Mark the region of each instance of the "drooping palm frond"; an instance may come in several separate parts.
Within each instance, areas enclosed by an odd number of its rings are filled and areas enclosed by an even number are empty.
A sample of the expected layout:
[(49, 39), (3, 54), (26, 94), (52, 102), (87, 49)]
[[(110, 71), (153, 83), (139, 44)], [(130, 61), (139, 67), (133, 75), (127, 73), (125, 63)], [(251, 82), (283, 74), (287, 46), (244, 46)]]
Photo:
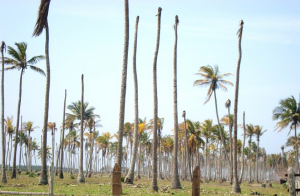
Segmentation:
[(39, 7), (37, 21), (34, 29), (33, 36), (38, 37), (42, 32), (47, 23), (47, 20), (50, 3), (50, 0), (41, 0), (40, 6)]
[(37, 72), (41, 74), (42, 75), (46, 76), (45, 72), (41, 69), (35, 66), (30, 66), (30, 67), (32, 70)]
[(31, 59), (27, 61), (27, 64), (31, 65), (34, 64), (38, 63), (40, 61), (45, 59), (45, 56), (41, 55), (37, 56), (35, 56), (31, 58)]

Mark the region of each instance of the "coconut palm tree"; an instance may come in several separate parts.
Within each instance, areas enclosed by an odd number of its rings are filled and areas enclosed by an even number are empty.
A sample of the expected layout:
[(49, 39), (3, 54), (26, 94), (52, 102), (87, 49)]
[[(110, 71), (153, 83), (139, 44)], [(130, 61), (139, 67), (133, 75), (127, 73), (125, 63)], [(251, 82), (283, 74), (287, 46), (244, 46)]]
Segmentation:
[(257, 141), (257, 145), (256, 160), (256, 180), (257, 184), (259, 182), (258, 177), (258, 159), (259, 145), (260, 137), (268, 130), (263, 130), (263, 128), (261, 126), (257, 125), (256, 125), (254, 129), (254, 134), (256, 135)]
[(154, 100), (153, 98), (154, 103), (153, 114), (153, 149), (152, 154), (153, 152), (152, 159), (153, 159), (152, 162), (152, 184), (151, 189), (156, 192), (158, 191), (157, 178), (157, 125), (158, 111), (157, 92), (157, 62), (159, 47), (160, 40), (161, 14), (162, 9), (160, 7), (158, 8), (157, 21), (158, 21), (157, 26), (158, 27), (157, 30), (156, 47), (154, 56), (153, 69), (153, 92)]
[[(27, 45), (25, 42), (15, 43), (17, 47), (17, 49), (12, 48), (14, 47), (8, 46), (8, 53), (10, 54), (11, 58), (7, 57), (5, 59), (5, 64), (10, 65), (12, 66), (8, 67), (7, 67), (3, 70), (13, 70), (18, 69), (16, 70), (21, 70), (20, 76), (19, 91), (19, 96), (17, 112), (16, 132), (15, 135), (17, 137), (19, 129), (19, 124), (20, 118), (19, 120), (20, 114), (21, 103), (22, 87), (22, 83), (23, 75), (25, 72), (25, 68), (26, 70), (29, 66), (33, 71), (35, 71), (45, 76), (45, 74), (43, 70), (33, 65), (44, 59), (45, 57), (41, 55), (32, 57), (28, 61), (26, 55)], [(16, 157), (17, 143), (14, 144), (13, 165), (12, 178), (16, 178)]]
[(133, 59), (133, 65), (134, 85), (134, 101), (135, 105), (134, 108), (135, 112), (134, 131), (133, 151), (133, 152), (131, 155), (130, 167), (128, 172), (125, 178), (124, 182), (132, 184), (134, 179), (134, 173), (136, 158), (137, 154), (138, 142), (138, 118), (138, 82), (137, 78), (136, 61), (137, 44), (138, 26), (139, 20), (139, 16), (136, 17), (135, 30), (134, 42)]
[(40, 127), (36, 126), (34, 128), (33, 124), (35, 124), (31, 121), (27, 121), (29, 122), (24, 122), (23, 124), (23, 128), (26, 133), (27, 130), (28, 134), (29, 143), (28, 148), (28, 155), (27, 153), (28, 157), (28, 170), (31, 171), (31, 167), (32, 157), (31, 153), (32, 149), (32, 138), (30, 137), (30, 133), (36, 129)]
[[(225, 91), (227, 91), (227, 89), (225, 85), (233, 85), (230, 81), (222, 79), (225, 77), (232, 75), (233, 74), (227, 73), (219, 75), (219, 69), (217, 65), (213, 68), (209, 65), (206, 66), (204, 66), (200, 67), (199, 73), (195, 73), (200, 76), (204, 78), (202, 79), (197, 80), (194, 82), (194, 86), (198, 86), (202, 87), (209, 86), (209, 89), (207, 94), (207, 98), (204, 104), (206, 104), (210, 99), (213, 93), (214, 95), (215, 103), (216, 115), (218, 123), (219, 129), (219, 133), (221, 133), (221, 127), (218, 114), (216, 91), (219, 87), (220, 88)], [(230, 164), (230, 159), (228, 159), (228, 157), (227, 153), (225, 149), (226, 146), (225, 141), (222, 135), (220, 135), (226, 157)]]
[[(5, 138), (4, 121), (4, 71), (2, 71), (1, 78), (1, 128), (2, 146), (2, 175), (1, 182), (3, 183), (7, 183), (6, 175), (5, 162)], [(2, 69), (0, 70), (4, 70), (4, 50), (6, 50), (6, 45), (4, 41), (1, 42), (1, 46), (2, 64)]]
[(239, 81), (239, 76), (241, 60), (242, 55), (241, 46), (242, 35), (244, 22), (241, 19), (240, 23), (240, 27), (238, 31), (238, 35), (239, 39), (238, 44), (239, 42), (239, 54), (237, 66), (236, 77), (235, 93), (234, 108), (234, 127), (233, 146), (233, 178), (232, 193), (241, 193), (241, 189), (239, 185), (237, 174), (237, 117), (238, 105), (238, 101)]
[[(184, 124), (185, 140), (185, 146), (186, 144), (185, 151), (186, 156), (187, 154), (187, 159), (185, 156), (185, 161), (186, 159), (185, 163), (183, 164), (188, 165), (188, 170), (187, 168), (188, 172), (187, 173), (190, 179), (190, 181), (192, 181), (191, 168), (191, 160), (190, 160), (191, 158), (189, 149), (188, 144), (188, 140), (187, 129), (190, 128), (185, 125), (187, 125), (186, 122), (186, 113), (184, 110), (182, 116), (184, 119)], [(188, 163), (189, 164), (186, 164), (186, 160)]]
[[(254, 125), (252, 124), (247, 124), (246, 127), (246, 134), (249, 139), (248, 140), (248, 156), (250, 159), (251, 149), (252, 137), (254, 133)], [(252, 182), (251, 175), (251, 161), (252, 160), (248, 159), (249, 160), (248, 169), (249, 182)]]
[[(12, 149), (12, 140), (13, 142), (12, 136), (15, 132), (15, 127), (13, 125), (13, 116), (9, 117), (7, 117), (7, 118), (4, 122), (6, 126), (5, 130), (7, 135), (8, 135), (7, 151), (6, 154), (6, 164), (3, 165), (8, 165), (8, 170), (9, 168), (10, 170), (11, 153)], [(8, 164), (7, 163), (8, 160)]]
[(119, 135), (118, 139), (117, 158), (116, 162), (119, 164), (120, 168), (122, 167), (122, 146), (123, 138), (124, 124), (125, 104), (126, 93), (127, 73), (128, 57), (129, 37), (129, 11), (128, 0), (124, 0), (125, 16), (125, 25), (124, 40), (123, 59), (122, 73), (121, 90), (120, 107), (119, 120), (119, 124), (118, 135)]
[[(232, 100), (228, 99), (225, 104), (225, 106), (228, 110), (228, 112), (227, 119), (223, 117), (221, 120), (222, 121), (226, 123), (226, 121), (229, 128), (229, 132), (230, 146), (230, 162), (232, 163), (233, 161), (233, 155), (232, 150), (233, 152), (232, 136), (233, 119), (233, 115), (230, 115), (230, 111), (231, 101)], [(234, 164), (230, 164), (230, 184), (232, 184), (233, 178), (233, 165)]]
[(243, 183), (242, 182), (242, 180), (244, 172), (244, 167), (245, 163), (244, 159), (245, 149), (245, 141), (246, 133), (245, 118), (245, 111), (243, 114), (243, 127), (242, 125), (243, 131), (243, 137), (242, 152), (242, 156), (241, 154), (242, 158), (241, 163), (242, 164), (241, 169), (241, 171), (239, 179), (239, 184)]
[(204, 122), (202, 122), (200, 127), (201, 131), (201, 135), (205, 138), (205, 156), (206, 156), (205, 160), (204, 173), (206, 179), (208, 177), (207, 172), (207, 166), (209, 166), (209, 171), (210, 169), (210, 164), (208, 164), (208, 155), (210, 154), (208, 146), (209, 142), (209, 140), (212, 136), (213, 128), (213, 123), (212, 119), (206, 119), (208, 120), (204, 120)]
[[(174, 27), (175, 37), (174, 49), (173, 64), (173, 97), (174, 103), (173, 101), (174, 119), (174, 156), (173, 163), (172, 182), (172, 188), (175, 189), (182, 189), (181, 185), (178, 172), (178, 118), (177, 99), (177, 37), (178, 39), (177, 31), (179, 20), (177, 14), (175, 17), (175, 23)], [(159, 24), (160, 20), (161, 8), (159, 8)], [(160, 24), (159, 25), (160, 28)]]
[(83, 137), (84, 127), (83, 129), (84, 121), (84, 102), (84, 76), (82, 73), (81, 80), (81, 105), (80, 110), (81, 108), (80, 115), (80, 151), (79, 164), (78, 175), (77, 182), (79, 183), (83, 183), (85, 182), (85, 178), (83, 174), (83, 141)]
[(42, 156), (41, 163), (42, 161), (41, 176), (40, 174), (39, 184), (42, 185), (48, 184), (47, 171), (47, 161), (46, 163), (47, 155), (47, 136), (48, 114), (49, 106), (50, 84), (50, 70), (49, 49), (49, 36), (48, 17), (48, 13), (50, 5), (50, 0), (41, 0), (40, 5), (38, 11), (38, 15), (33, 34), (33, 36), (37, 37), (38, 36), (42, 33), (44, 28), (45, 28), (46, 33), (45, 49), (46, 65), (46, 74), (47, 72), (46, 81), (46, 85), (45, 100), (43, 125), (42, 136), (42, 148), (41, 152)]
[(273, 120), (280, 120), (276, 125), (276, 129), (279, 129), (279, 132), (286, 128), (288, 125), (290, 128), (290, 132), (293, 128), (294, 130), (294, 137), (296, 138), (295, 147), (296, 154), (295, 155), (295, 159), (296, 173), (299, 172), (299, 163), (298, 150), (297, 127), (300, 123), (300, 102), (297, 103), (297, 102), (293, 96), (291, 96), (279, 102), (280, 106), (276, 107), (273, 111)]

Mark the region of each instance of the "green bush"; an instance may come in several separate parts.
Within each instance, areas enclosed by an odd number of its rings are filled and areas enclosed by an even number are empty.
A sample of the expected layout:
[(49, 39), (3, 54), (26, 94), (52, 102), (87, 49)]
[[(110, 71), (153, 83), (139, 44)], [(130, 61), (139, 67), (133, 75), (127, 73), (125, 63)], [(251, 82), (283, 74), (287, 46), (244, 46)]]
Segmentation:
[(123, 175), (121, 178), (121, 182), (124, 182), (125, 178)]
[(75, 179), (74, 175), (71, 175), (70, 177), (71, 179)]
[(37, 176), (36, 173), (32, 172), (27, 176), (32, 177), (36, 177)]
[(28, 175), (32, 172), (27, 171), (26, 170), (25, 175)]

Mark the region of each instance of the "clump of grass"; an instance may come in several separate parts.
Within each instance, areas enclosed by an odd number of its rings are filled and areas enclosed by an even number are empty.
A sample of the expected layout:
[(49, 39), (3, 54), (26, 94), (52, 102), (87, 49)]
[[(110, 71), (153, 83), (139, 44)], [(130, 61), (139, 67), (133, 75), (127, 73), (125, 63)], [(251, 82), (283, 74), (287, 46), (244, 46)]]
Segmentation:
[(74, 175), (71, 175), (70, 177), (71, 179), (75, 179)]
[(124, 182), (125, 178), (123, 175), (121, 178), (121, 182)]
[(27, 171), (26, 170), (25, 175), (28, 175), (32, 172)]

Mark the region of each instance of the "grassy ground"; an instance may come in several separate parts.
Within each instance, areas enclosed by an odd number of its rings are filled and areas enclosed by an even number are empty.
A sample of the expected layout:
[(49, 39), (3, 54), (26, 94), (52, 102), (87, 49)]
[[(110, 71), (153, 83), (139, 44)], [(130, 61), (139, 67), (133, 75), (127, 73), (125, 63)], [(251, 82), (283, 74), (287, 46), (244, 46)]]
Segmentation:
[[(95, 175), (91, 178), (86, 178), (86, 182), (83, 184), (77, 184), (77, 176), (72, 180), (68, 174), (65, 174), (65, 179), (60, 179), (55, 175), (54, 188), (54, 193), (62, 193), (68, 195), (112, 195), (112, 189), (111, 184), (112, 178), (107, 175), (100, 177), (99, 175)], [(184, 189), (178, 190), (170, 189), (171, 180), (158, 180), (159, 189), (159, 193), (154, 193), (150, 190), (151, 186), (151, 180), (144, 176), (144, 178), (134, 182), (134, 185), (130, 185), (122, 183), (122, 187), (124, 195), (144, 196), (151, 195), (171, 195), (184, 196), (191, 195), (192, 187), (191, 182), (181, 181), (182, 187)], [(39, 177), (36, 176), (30, 177), (24, 174), (18, 176), (16, 180), (9, 179), (7, 184), (0, 183), (0, 191), (38, 192), (48, 192), (48, 185), (38, 185)], [(242, 191), (242, 195), (249, 195), (253, 192), (257, 192), (261, 194), (270, 195), (278, 194), (278, 196), (288, 195), (287, 189), (278, 183), (272, 182), (273, 187), (268, 187), (269, 183), (266, 184), (267, 188), (262, 188), (260, 184), (250, 183), (242, 183), (241, 187)], [(211, 196), (212, 195), (230, 195), (231, 189), (231, 185), (227, 182), (220, 183), (218, 182), (210, 182), (208, 183), (201, 183), (201, 195)]]

